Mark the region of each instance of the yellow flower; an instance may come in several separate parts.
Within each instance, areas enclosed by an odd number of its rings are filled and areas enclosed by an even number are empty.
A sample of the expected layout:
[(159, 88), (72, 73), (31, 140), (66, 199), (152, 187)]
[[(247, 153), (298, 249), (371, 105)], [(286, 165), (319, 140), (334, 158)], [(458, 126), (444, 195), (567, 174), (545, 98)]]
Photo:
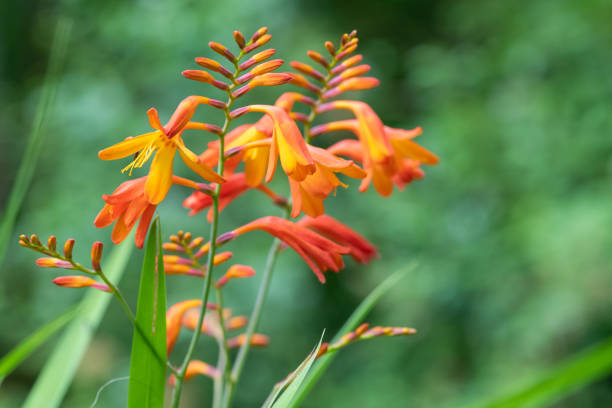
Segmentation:
[(181, 134), (183, 130), (190, 128), (190, 120), (199, 104), (204, 103), (216, 106), (223, 103), (199, 96), (189, 96), (181, 102), (166, 125), (162, 128), (156, 108), (152, 108), (147, 111), (150, 124), (155, 131), (134, 137), (130, 137), (121, 142), (103, 150), (98, 153), (99, 158), (103, 160), (114, 160), (138, 153), (133, 161), (121, 171), (131, 173), (133, 169), (142, 167), (155, 152), (145, 187), (145, 194), (150, 204), (157, 204), (163, 200), (167, 194), (172, 183), (173, 167), (173, 161), (177, 150), (185, 164), (204, 179), (211, 182), (222, 183), (226, 181), (210, 168), (201, 162), (197, 155), (187, 148), (182, 141)]

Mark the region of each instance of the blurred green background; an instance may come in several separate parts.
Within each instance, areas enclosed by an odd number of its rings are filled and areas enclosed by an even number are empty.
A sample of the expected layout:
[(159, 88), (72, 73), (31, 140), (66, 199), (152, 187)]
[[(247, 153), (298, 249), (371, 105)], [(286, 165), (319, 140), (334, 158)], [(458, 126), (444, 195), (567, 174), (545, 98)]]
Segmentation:
[[(66, 16), (74, 21), (69, 51), (35, 177), (23, 206), (0, 278), (0, 355), (4, 353), (37, 327), (54, 318), (80, 299), (85, 291), (57, 288), (49, 282), (57, 273), (34, 266), (35, 254), (16, 245), (19, 232), (77, 239), (76, 255), (86, 261), (91, 242), (103, 239), (110, 251), (110, 229), (96, 230), (91, 223), (102, 205), (101, 193), (109, 193), (127, 177), (120, 173), (121, 163), (98, 161), (97, 151), (126, 137), (148, 131), (146, 109), (155, 105), (165, 121), (181, 98), (193, 93), (222, 98), (220, 90), (181, 78), (180, 71), (195, 68), (194, 56), (214, 56), (206, 45), (211, 39), (233, 47), (232, 30), (241, 29), (247, 36), (264, 24), (270, 28), (279, 59), (307, 61), (308, 48), (322, 52), (325, 39), (337, 43), (341, 34), (357, 28), (364, 60), (381, 81), (380, 88), (351, 96), (365, 99), (390, 127), (424, 127), (419, 142), (442, 157), (439, 166), (426, 168), (427, 178), (384, 200), (371, 191), (359, 195), (354, 184), (326, 201), (327, 212), (357, 229), (380, 248), (381, 258), (364, 268), (349, 261), (346, 269), (322, 286), (295, 253), (285, 251), (280, 259), (259, 330), (271, 337), (270, 348), (252, 350), (235, 406), (259, 406), (273, 385), (295, 367), (313, 347), (323, 329), (333, 334), (367, 293), (386, 276), (415, 260), (421, 264), (376, 307), (366, 321), (384, 325), (409, 325), (420, 330), (416, 337), (379, 339), (352, 346), (340, 355), (308, 398), (304, 407), (457, 407), (511, 391), (556, 362), (612, 334), (612, 223), (611, 158), (612, 98), (612, 3), (604, 0), (508, 1), (448, 0), (431, 2), (407, 1), (276, 0), (207, 2), (184, 0), (165, 2), (90, 0), (2, 2), (0, 12), (0, 208), (4, 206), (30, 130), (57, 18)], [(128, 375), (131, 329), (116, 302), (112, 302), (63, 406), (89, 407), (98, 388), (109, 379)], [(30, 357), (0, 388), (0, 407), (20, 406), (53, 345), (53, 341)], [(180, 205), (187, 191), (175, 187), (159, 210), (165, 237), (182, 227), (200, 236), (209, 229), (202, 215), (190, 218)], [(223, 212), (221, 232), (274, 210), (260, 194), (250, 193)], [(555, 404), (559, 407), (599, 407), (612, 405), (612, 386), (610, 376)], [(270, 238), (262, 233), (227, 246), (239, 263), (248, 263), (261, 273)], [(247, 314), (253, 304), (259, 277), (227, 286), (226, 302), (238, 314)], [(185, 387), (183, 407), (203, 406), (212, 391), (208, 379), (196, 378)], [(199, 285), (190, 277), (169, 278), (169, 302), (199, 296)], [(135, 304), (142, 252), (136, 253), (120, 286)], [(123, 406), (128, 382), (117, 382), (103, 392), (98, 407)], [(252, 91), (247, 101), (273, 102), (280, 88)], [(209, 340), (198, 350), (198, 357), (214, 363), (216, 347)], [(220, 120), (204, 107), (197, 118), (214, 123)], [(193, 147), (208, 141), (196, 133), (184, 139)], [(180, 338), (175, 357), (186, 347), (187, 335)]]

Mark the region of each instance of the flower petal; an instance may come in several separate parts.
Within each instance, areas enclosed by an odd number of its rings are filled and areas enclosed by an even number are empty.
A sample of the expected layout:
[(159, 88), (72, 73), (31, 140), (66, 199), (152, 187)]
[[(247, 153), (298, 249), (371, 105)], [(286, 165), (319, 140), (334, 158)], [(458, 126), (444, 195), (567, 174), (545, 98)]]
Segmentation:
[(128, 137), (123, 141), (100, 151), (99, 150), (98, 157), (103, 160), (113, 160), (129, 156), (141, 150), (157, 137), (160, 132), (156, 131), (133, 137)]
[(171, 186), (172, 182), (173, 161), (176, 151), (176, 146), (162, 146), (156, 153), (155, 157), (151, 165), (150, 171), (145, 186), (145, 194), (151, 204), (158, 204), (165, 198)]
[(188, 167), (199, 175), (204, 179), (208, 181), (218, 183), (222, 183), (226, 180), (211, 169), (211, 168), (201, 162), (200, 161), (197, 155), (187, 148), (180, 138), (176, 142), (176, 147), (178, 147), (179, 152), (180, 156), (185, 163)]

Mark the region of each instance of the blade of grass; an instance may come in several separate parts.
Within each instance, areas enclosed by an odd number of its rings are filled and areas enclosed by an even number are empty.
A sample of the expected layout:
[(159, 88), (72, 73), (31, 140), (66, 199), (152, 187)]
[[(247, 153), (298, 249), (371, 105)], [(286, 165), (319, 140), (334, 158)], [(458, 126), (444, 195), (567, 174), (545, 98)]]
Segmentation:
[(500, 408), (523, 407), (538, 407), (549, 406), (563, 398), (612, 372), (612, 337), (602, 342), (589, 348), (568, 359), (538, 378), (533, 382), (516, 392), (496, 400), (473, 405), (475, 407)]
[(33, 333), (21, 342), (0, 360), (0, 384), (3, 382), (4, 378), (10, 374), (16, 367), (36, 350), (47, 340), (62, 328), (76, 315), (77, 307), (74, 307), (69, 310), (52, 321), (39, 328)]
[[(135, 408), (145, 407), (150, 408), (163, 408), (166, 373), (166, 299), (165, 278), (163, 266), (161, 230), (158, 216), (152, 223), (146, 246), (140, 282), (136, 319), (139, 326), (145, 331), (145, 335), (150, 336), (148, 343), (139, 330), (134, 329), (131, 354), (129, 388), (128, 393), (128, 407)], [(155, 351), (162, 357), (163, 362), (156, 356)], [(153, 345), (154, 351), (149, 345)]]
[(20, 208), (30, 185), (42, 145), (44, 132), (48, 117), (53, 108), (56, 97), (58, 80), (63, 63), (66, 57), (72, 22), (66, 19), (60, 19), (57, 25), (53, 39), (48, 66), (31, 131), (27, 140), (25, 151), (15, 178), (0, 225), (0, 266), (2, 265), (6, 251), (7, 245), (12, 238), (13, 229)]
[(305, 379), (315, 360), (321, 346), (324, 334), (324, 331), (319, 341), (315, 348), (303, 362), (299, 365), (297, 369), (293, 372), (283, 381), (273, 388), (273, 392), (268, 400), (263, 406), (266, 407), (273, 403), (272, 408), (288, 408), (294, 399), (299, 388)]
[[(79, 364), (104, 313), (112, 297), (109, 293), (89, 289), (81, 303), (77, 315), (69, 325), (56, 346), (51, 356), (43, 368), (25, 402), (22, 408), (54, 408), (59, 406), (74, 376)], [(123, 274), (134, 246), (130, 235), (125, 241), (114, 249), (103, 266), (108, 279), (117, 284)]]
[[(400, 279), (412, 271), (417, 267), (416, 263), (412, 263), (403, 270), (396, 272), (388, 277), (373, 290), (360, 304), (351, 315), (331, 342), (338, 341), (342, 336), (356, 328), (362, 321), (365, 316), (374, 306), (391, 288), (395, 286)], [(300, 388), (290, 407), (297, 407), (310, 391), (335, 357), (336, 353), (331, 353), (323, 356), (316, 361), (307, 378)]]

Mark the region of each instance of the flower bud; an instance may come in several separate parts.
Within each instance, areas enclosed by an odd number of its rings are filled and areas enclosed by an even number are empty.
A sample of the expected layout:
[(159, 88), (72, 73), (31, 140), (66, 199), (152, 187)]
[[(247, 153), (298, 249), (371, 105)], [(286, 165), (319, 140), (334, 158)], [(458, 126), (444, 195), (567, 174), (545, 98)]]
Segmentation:
[(253, 268), (249, 266), (236, 264), (231, 266), (225, 274), (225, 275), (218, 280), (216, 284), (216, 288), (220, 288), (226, 284), (230, 279), (239, 278), (244, 278), (254, 276), (255, 272)]
[(256, 54), (242, 63), (239, 67), (240, 70), (243, 71), (253, 66), (254, 65), (267, 59), (274, 55), (275, 51), (275, 49), (269, 49), (260, 52)]
[(197, 81), (202, 82), (208, 83), (218, 88), (218, 89), (225, 90), (229, 89), (229, 85), (221, 81), (216, 80), (211, 74), (206, 71), (198, 70), (186, 70), (182, 72), (183, 76), (189, 79)]
[(261, 36), (257, 41), (249, 45), (248, 45), (243, 49), (244, 53), (248, 53), (256, 49), (265, 44), (271, 40), (272, 36), (268, 34)]
[(370, 66), (365, 64), (359, 66), (348, 69), (327, 83), (329, 87), (333, 87), (337, 85), (344, 80), (354, 77), (360, 76), (370, 71)]
[(46, 257), (44, 258), (40, 258), (36, 260), (36, 262), (37, 266), (42, 267), (49, 267), (69, 269), (73, 269), (73, 265), (68, 261), (61, 260), (56, 258), (52, 258)]
[(234, 231), (230, 231), (222, 234), (217, 237), (216, 241), (216, 245), (219, 246), (228, 242), (232, 240), (236, 237), (236, 233), (232, 232)]
[(162, 246), (163, 249), (167, 251), (178, 252), (185, 252), (185, 248), (178, 244), (174, 243), (163, 243)]
[(95, 271), (99, 271), (101, 270), (100, 261), (102, 256), (103, 246), (102, 242), (97, 241), (93, 244), (91, 249), (91, 253), (92, 265)]
[(229, 330), (235, 330), (239, 329), (243, 327), (248, 323), (248, 319), (244, 316), (236, 316), (231, 318), (226, 321), (226, 329)]
[(41, 242), (37, 236), (38, 235), (32, 234), (30, 237), (30, 241), (33, 245), (38, 246), (42, 246)]
[(328, 51), (331, 55), (333, 57), (335, 56), (336, 52), (335, 46), (334, 46), (332, 42), (328, 41), (326, 41), (325, 44), (325, 46)]
[(297, 61), (291, 61), (290, 65), (295, 69), (300, 72), (311, 77), (320, 81), (324, 81), (324, 75), (319, 72), (315, 69), (307, 64), (302, 63)]
[(88, 277), (82, 276), (61, 276), (54, 279), (53, 283), (59, 286), (71, 288), (75, 288), (92, 287), (99, 290), (107, 292), (111, 292), (110, 288), (105, 284), (99, 283), (92, 279)]
[(196, 237), (189, 245), (189, 249), (192, 249), (199, 246), (203, 244), (204, 238), (202, 237)]
[[(250, 341), (250, 345), (256, 347), (264, 347), (269, 345), (269, 337), (262, 334), (254, 333), (251, 337)], [(242, 334), (236, 337), (228, 339), (227, 342), (229, 348), (234, 348), (242, 346), (246, 341), (246, 334)]]
[(242, 33), (240, 31), (236, 30), (233, 33), (234, 38), (236, 43), (239, 47), (241, 49), (243, 49), (245, 45), (246, 42), (244, 37)]
[(329, 63), (322, 55), (317, 52), (310, 50), (308, 52), (307, 50), (307, 55), (313, 60), (318, 63), (327, 68), (329, 67)]
[(301, 75), (299, 74), (291, 73), (291, 80), (288, 82), (290, 83), (297, 86), (305, 88), (315, 93), (320, 93), (321, 89), (311, 83), (305, 78)]
[(73, 239), (69, 239), (65, 242), (64, 246), (63, 251), (65, 258), (70, 259), (72, 259), (72, 254), (75, 243), (75, 240)]
[(54, 236), (50, 236), (47, 242), (47, 246), (49, 249), (50, 250), (55, 252), (56, 250), (56, 237)]
[(357, 54), (347, 59), (332, 69), (332, 74), (335, 75), (360, 62), (363, 58), (362, 54)]
[(201, 57), (197, 57), (195, 60), (196, 63), (205, 68), (207, 68), (215, 72), (217, 72), (230, 79), (233, 77), (232, 73), (223, 66), (218, 62), (214, 60), (207, 58)]
[(337, 61), (341, 60), (352, 53), (357, 49), (357, 45), (356, 43), (349, 46), (346, 48), (336, 56)]
[(186, 232), (183, 237), (183, 241), (188, 244), (191, 240), (192, 238), (192, 234), (190, 232)]
[(209, 43), (209, 47), (214, 51), (228, 59), (230, 62), (234, 63), (236, 62), (236, 58), (232, 52), (230, 51), (224, 46), (219, 43), (212, 41), (210, 42)]
[(252, 43), (256, 41), (262, 36), (268, 32), (268, 27), (262, 27), (256, 31), (253, 35), (251, 39)]

